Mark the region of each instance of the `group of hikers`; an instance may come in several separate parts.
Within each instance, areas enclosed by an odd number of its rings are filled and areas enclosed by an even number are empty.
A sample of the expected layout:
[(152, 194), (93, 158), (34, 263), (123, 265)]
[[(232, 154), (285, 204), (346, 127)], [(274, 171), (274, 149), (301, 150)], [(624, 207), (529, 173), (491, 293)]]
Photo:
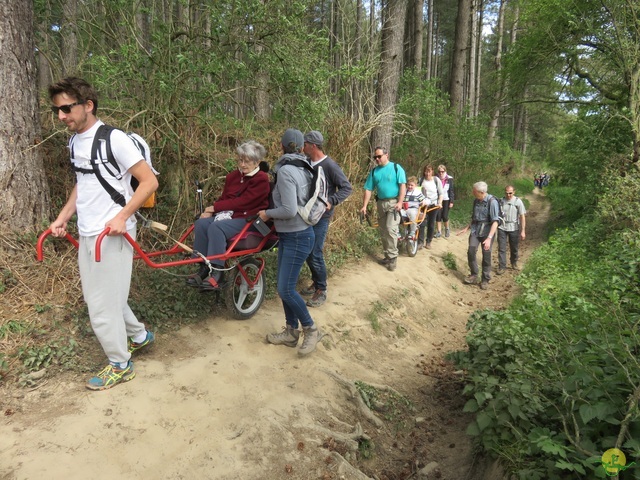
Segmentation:
[[(141, 323), (128, 305), (134, 248), (122, 237), (125, 232), (135, 239), (136, 231), (135, 213), (158, 188), (155, 172), (126, 133), (105, 125), (97, 116), (98, 96), (94, 88), (82, 78), (70, 77), (49, 86), (51, 109), (73, 134), (69, 140), (70, 158), (76, 174), (76, 183), (66, 203), (50, 226), (51, 234), (60, 237), (66, 235), (67, 224), (76, 213), (79, 238), (78, 262), (82, 289), (92, 327), (110, 363), (85, 383), (90, 390), (104, 390), (134, 378), (133, 353), (154, 343), (156, 336)], [(203, 258), (224, 254), (227, 242), (241, 231), (249, 217), (258, 217), (264, 222), (272, 222), (278, 236), (277, 287), (285, 315), (283, 331), (267, 334), (266, 339), (269, 344), (297, 347), (301, 357), (314, 351), (322, 336), (308, 309), (324, 305), (327, 299), (327, 270), (323, 253), (325, 240), (335, 208), (352, 194), (352, 186), (340, 166), (324, 152), (324, 139), (321, 132), (287, 129), (281, 139), (281, 155), (271, 170), (265, 160), (266, 148), (252, 139), (237, 146), (237, 167), (227, 175), (221, 195), (207, 207), (195, 222), (194, 251)], [(407, 177), (402, 166), (390, 161), (387, 149), (379, 146), (374, 149), (375, 167), (370, 170), (364, 185), (364, 198), (361, 212), (365, 214), (374, 191), (384, 258), (379, 261), (391, 272), (397, 268), (399, 219), (404, 215), (415, 220), (418, 207), (426, 207), (426, 217), (412, 232), (419, 230), (420, 247), (430, 249), (433, 238), (450, 237), (449, 210), (454, 206), (454, 184), (444, 165), (423, 167), (421, 178)], [(470, 230), (468, 257), (470, 274), (465, 283), (477, 283), (479, 273), (476, 255), (478, 245), (483, 247), (481, 288), (486, 288), (491, 276), (491, 249), (496, 231), (500, 245), (499, 275), (506, 270), (506, 243), (510, 243), (512, 268), (518, 269), (518, 241), (525, 238), (525, 208), (512, 186), (507, 186), (504, 199), (500, 201), (487, 193), (487, 183), (479, 182), (473, 185), (474, 204), (472, 222), (457, 234)], [(199, 270), (185, 280), (188, 285), (205, 291), (222, 288), (224, 261), (216, 258), (199, 264)], [(308, 202), (319, 172), (326, 183), (323, 214), (312, 222), (300, 214), (300, 206)], [(296, 287), (305, 262), (311, 271), (311, 284), (299, 291)], [(102, 262), (96, 262), (93, 255), (98, 237), (106, 228), (110, 229), (101, 246)], [(107, 139), (100, 135), (105, 128), (110, 128)], [(132, 187), (131, 179), (137, 180), (137, 188)]]
[(548, 186), (548, 185), (550, 181), (550, 176), (548, 173), (544, 172), (545, 173), (539, 173), (534, 175), (534, 186), (541, 189), (544, 187)]
[[(419, 208), (426, 208), (427, 215), (419, 225), (410, 224), (412, 235), (419, 228), (418, 234), (419, 248), (431, 248), (432, 238), (441, 236), (443, 224), (445, 238), (450, 236), (448, 213), (454, 201), (453, 177), (448, 174), (445, 165), (439, 165), (436, 176), (432, 165), (424, 166), (420, 180), (413, 176), (408, 178), (403, 167), (389, 160), (388, 150), (377, 146), (373, 155), (376, 165), (370, 172), (364, 185), (365, 191), (361, 214), (366, 214), (368, 205), (375, 189), (379, 232), (385, 257), (378, 261), (390, 271), (396, 270), (398, 253), (398, 231), (400, 220), (404, 215), (410, 222), (415, 222)], [(487, 290), (491, 277), (491, 257), (494, 236), (498, 233), (499, 253), (499, 267), (496, 273), (501, 276), (507, 269), (506, 252), (508, 243), (510, 251), (510, 263), (513, 270), (518, 270), (519, 241), (526, 238), (526, 210), (523, 201), (515, 196), (515, 188), (509, 184), (505, 189), (505, 196), (501, 199), (489, 194), (487, 183), (478, 182), (473, 185), (474, 204), (470, 223), (457, 234), (469, 232), (468, 261), (470, 273), (464, 280), (467, 284), (480, 284), (480, 289)], [(477, 249), (482, 244), (482, 267), (481, 278), (477, 259)]]

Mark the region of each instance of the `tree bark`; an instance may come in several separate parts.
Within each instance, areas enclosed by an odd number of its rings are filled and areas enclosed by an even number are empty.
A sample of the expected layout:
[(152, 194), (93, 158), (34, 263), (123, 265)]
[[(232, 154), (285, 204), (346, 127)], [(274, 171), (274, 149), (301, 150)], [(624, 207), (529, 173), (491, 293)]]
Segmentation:
[(33, 2), (21, 0), (4, 0), (0, 5), (0, 74), (0, 83), (3, 87), (3, 100), (0, 104), (0, 230), (5, 231), (20, 231), (31, 230), (40, 226), (48, 218), (49, 198), (43, 163), (35, 142), (40, 140), (40, 133), (36, 84), (35, 52), (33, 34)]
[(424, 0), (414, 0), (414, 35), (413, 58), (413, 62), (416, 72), (420, 72), (422, 70), (423, 58), (423, 30), (424, 16), (423, 14)]
[(504, 21), (506, 0), (501, 0), (498, 13), (497, 32), (497, 41), (496, 54), (494, 58), (495, 70), (495, 74), (498, 84), (494, 98), (495, 103), (488, 129), (488, 138), (489, 142), (493, 142), (496, 136), (499, 118), (501, 111), (504, 94), (504, 82), (502, 72), (502, 55), (504, 31)]
[(472, 0), (458, 0), (458, 11), (456, 19), (456, 28), (450, 85), (449, 91), (451, 103), (451, 110), (459, 117), (463, 116), (464, 102), (464, 84), (467, 67), (467, 62), (470, 37), (470, 27)]
[(77, 0), (67, 0), (63, 6), (63, 22), (61, 26), (62, 42), (62, 73), (64, 77), (75, 75), (78, 67), (78, 54), (77, 23)]
[(431, 79), (432, 75), (432, 70), (434, 51), (434, 31), (433, 33), (434, 19), (433, 4), (434, 0), (427, 0), (427, 13), (428, 17), (427, 24), (428, 25), (427, 32), (427, 43), (426, 68), (425, 66), (427, 80)]
[(383, 20), (381, 50), (381, 61), (376, 94), (376, 112), (379, 117), (379, 125), (373, 129), (371, 138), (373, 146), (382, 146), (390, 149), (394, 116), (401, 71), (405, 18), (407, 11), (407, 0), (390, 0), (383, 11)]

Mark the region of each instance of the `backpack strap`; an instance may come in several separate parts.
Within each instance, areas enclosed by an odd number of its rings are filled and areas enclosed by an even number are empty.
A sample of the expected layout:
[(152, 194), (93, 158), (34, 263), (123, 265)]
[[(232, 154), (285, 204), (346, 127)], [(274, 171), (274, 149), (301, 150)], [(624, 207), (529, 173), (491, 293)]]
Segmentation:
[(94, 173), (96, 178), (114, 202), (122, 207), (126, 206), (126, 201), (125, 197), (106, 181), (100, 172), (98, 164), (101, 142), (105, 142), (106, 155), (108, 161), (116, 170), (117, 174), (113, 173), (109, 168), (106, 163), (102, 163), (107, 172), (119, 180), (123, 177), (113, 155), (111, 148), (110, 136), (114, 127), (103, 124), (98, 129), (95, 134), (93, 143), (91, 149), (91, 159), (92, 173)]

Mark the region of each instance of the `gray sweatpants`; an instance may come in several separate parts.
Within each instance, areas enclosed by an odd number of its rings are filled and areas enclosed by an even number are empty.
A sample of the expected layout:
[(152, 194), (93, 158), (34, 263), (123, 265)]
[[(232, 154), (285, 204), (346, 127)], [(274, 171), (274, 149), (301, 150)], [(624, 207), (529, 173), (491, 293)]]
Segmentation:
[[(128, 300), (132, 271), (133, 249), (123, 236), (105, 236), (101, 245), (101, 262), (95, 262), (95, 244), (98, 236), (85, 237), (81, 236), (79, 243), (78, 261), (83, 294), (88, 310), (92, 328), (110, 362), (126, 363), (132, 356), (128, 351), (127, 338), (140, 335), (145, 331), (145, 327), (135, 316), (128, 304)], [(135, 239), (136, 229), (132, 228), (128, 233)]]

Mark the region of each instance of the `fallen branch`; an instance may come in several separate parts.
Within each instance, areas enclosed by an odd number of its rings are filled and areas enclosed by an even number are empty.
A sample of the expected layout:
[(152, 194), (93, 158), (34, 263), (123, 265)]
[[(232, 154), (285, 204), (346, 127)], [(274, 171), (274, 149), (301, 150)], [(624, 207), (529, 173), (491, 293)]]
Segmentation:
[(336, 467), (336, 473), (342, 476), (339, 478), (347, 478), (351, 480), (373, 480), (372, 478), (367, 476), (362, 472), (358, 469), (354, 467), (341, 455), (337, 452), (334, 451), (330, 453), (330, 456), (335, 463)]
[(346, 379), (334, 372), (328, 370), (324, 370), (325, 373), (336, 380), (341, 385), (348, 389), (357, 405), (358, 410), (363, 416), (377, 427), (382, 428), (384, 424), (378, 417), (377, 418), (363, 400), (354, 382)]
[(370, 441), (372, 438), (365, 434), (359, 422), (357, 423), (352, 434), (333, 431), (321, 426), (314, 425), (310, 428), (324, 436), (333, 438), (334, 441), (344, 444), (350, 451), (358, 451), (360, 440), (365, 440)]

